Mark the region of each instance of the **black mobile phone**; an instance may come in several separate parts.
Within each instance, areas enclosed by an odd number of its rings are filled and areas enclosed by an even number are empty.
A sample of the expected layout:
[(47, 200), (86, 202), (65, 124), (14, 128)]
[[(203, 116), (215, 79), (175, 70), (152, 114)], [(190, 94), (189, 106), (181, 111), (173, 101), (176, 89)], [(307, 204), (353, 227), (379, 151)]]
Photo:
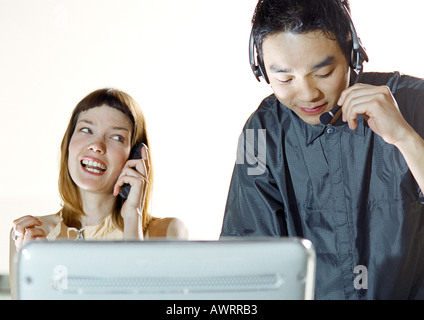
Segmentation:
[[(133, 159), (142, 159), (141, 150), (145, 143), (139, 142), (135, 144), (135, 145), (132, 149), (129, 156), (128, 160)], [(124, 199), (127, 199), (128, 196), (130, 191), (131, 186), (129, 184), (125, 183), (120, 189), (119, 195)]]

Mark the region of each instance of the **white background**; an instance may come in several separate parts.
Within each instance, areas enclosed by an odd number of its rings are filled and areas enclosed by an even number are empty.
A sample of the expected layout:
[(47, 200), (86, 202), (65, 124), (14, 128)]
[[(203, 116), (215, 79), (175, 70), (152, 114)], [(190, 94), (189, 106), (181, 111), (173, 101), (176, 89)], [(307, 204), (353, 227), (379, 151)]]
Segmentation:
[[(0, 273), (8, 273), (8, 251), (11, 222), (22, 215), (43, 215), (55, 213), (61, 208), (57, 188), (59, 146), (73, 108), (88, 93), (102, 87), (115, 87), (127, 92), (137, 100), (146, 116), (151, 145), (155, 178), (152, 215), (180, 217), (188, 226), (191, 239), (218, 240), (231, 175), (235, 159), (237, 139), (244, 123), (260, 102), (271, 90), (264, 82), (258, 83), (250, 71), (248, 60), (248, 43), (251, 19), (257, 0), (165, 0), (157, 1), (135, 0), (0, 0), (0, 250)], [(367, 49), (371, 61), (364, 66), (366, 71), (400, 71), (424, 78), (424, 65), (422, 61), (422, 1), (351, 0), (352, 14), (357, 31)]]

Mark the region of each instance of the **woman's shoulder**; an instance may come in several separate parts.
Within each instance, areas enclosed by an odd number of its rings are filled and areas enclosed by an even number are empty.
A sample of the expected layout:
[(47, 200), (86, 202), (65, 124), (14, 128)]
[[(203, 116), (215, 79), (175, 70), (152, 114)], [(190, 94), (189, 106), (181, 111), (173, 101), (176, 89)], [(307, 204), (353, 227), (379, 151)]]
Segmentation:
[(166, 217), (164, 218), (159, 218), (155, 219), (149, 223), (147, 230), (148, 236), (150, 238), (169, 238), (184, 239), (188, 239), (188, 229), (183, 221), (175, 217)]

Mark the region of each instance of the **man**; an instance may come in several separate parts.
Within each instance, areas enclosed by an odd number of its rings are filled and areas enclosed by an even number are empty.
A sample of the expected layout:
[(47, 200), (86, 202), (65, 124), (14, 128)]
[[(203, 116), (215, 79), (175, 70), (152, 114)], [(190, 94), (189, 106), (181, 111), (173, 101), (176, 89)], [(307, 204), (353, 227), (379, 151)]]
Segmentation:
[[(360, 79), (362, 63), (367, 57), (357, 38), (349, 13), (347, 0), (264, 0), (258, 2), (253, 19), (251, 51), (256, 47), (258, 65), (252, 65), (257, 77), (262, 76), (272, 87), (274, 94), (266, 98), (247, 121), (239, 142), (238, 155), (228, 195), (221, 236), (271, 236), (275, 237), (294, 236), (308, 239), (313, 243), (317, 256), (315, 299), (424, 299), (424, 205), (420, 203), (424, 182), (424, 80), (395, 73), (364, 73)], [(341, 113), (332, 109), (341, 105)]]

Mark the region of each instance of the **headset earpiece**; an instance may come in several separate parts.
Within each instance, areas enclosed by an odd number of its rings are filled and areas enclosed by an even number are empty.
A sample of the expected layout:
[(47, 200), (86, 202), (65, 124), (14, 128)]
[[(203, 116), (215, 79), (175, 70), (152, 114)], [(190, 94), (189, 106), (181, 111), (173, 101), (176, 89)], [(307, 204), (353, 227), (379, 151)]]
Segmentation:
[(347, 7), (344, 0), (341, 0), (345, 13), (349, 21), (351, 31), (352, 41), (352, 46), (351, 59), (350, 66), (358, 73), (362, 73), (363, 69), (363, 64), (365, 61), (368, 62), (368, 56), (362, 44), (360, 39), (357, 35), (351, 16)]
[(252, 29), (250, 37), (249, 46), (249, 55), (251, 68), (257, 80), (260, 81), (260, 77), (263, 77), (265, 81), (269, 84), (270, 83), (267, 75), (265, 69), (263, 61), (260, 57), (258, 53), (254, 39), (253, 33), (253, 29)]
[(351, 59), (351, 67), (358, 72), (358, 73), (363, 71), (363, 62), (368, 62), (368, 57), (365, 51), (364, 47), (361, 46), (363, 45), (358, 45), (360, 46), (356, 49), (354, 49), (352, 50)]

